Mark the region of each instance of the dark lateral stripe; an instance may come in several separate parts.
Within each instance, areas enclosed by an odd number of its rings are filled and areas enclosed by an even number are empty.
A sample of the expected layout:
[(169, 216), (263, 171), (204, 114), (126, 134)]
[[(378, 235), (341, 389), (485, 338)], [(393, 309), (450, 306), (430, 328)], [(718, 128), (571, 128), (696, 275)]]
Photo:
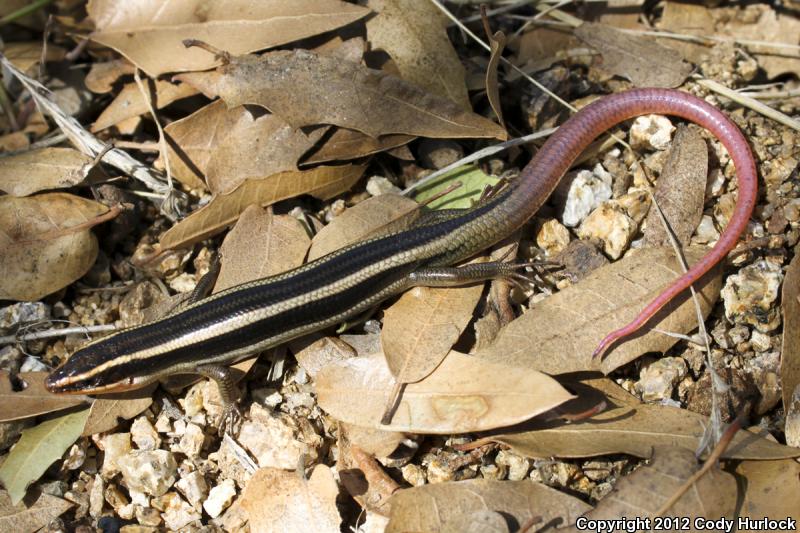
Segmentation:
[(356, 307), (360, 303), (408, 273), (409, 269), (408, 265), (402, 265), (391, 270), (383, 272), (348, 289), (328, 297), (310, 302), (210, 339), (143, 359), (122, 362), (107, 369), (104, 375), (112, 382), (130, 375), (156, 373), (166, 368), (184, 363), (196, 362), (201, 365), (203, 358), (199, 354), (209, 356), (227, 353), (242, 349), (294, 329), (314, 323), (321, 323), (340, 315), (343, 310)]

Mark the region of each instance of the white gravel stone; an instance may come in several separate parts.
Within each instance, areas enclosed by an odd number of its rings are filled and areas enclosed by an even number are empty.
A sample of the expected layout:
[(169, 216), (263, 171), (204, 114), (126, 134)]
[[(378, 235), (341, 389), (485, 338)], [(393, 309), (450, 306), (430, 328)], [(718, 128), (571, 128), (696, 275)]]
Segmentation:
[(94, 518), (101, 516), (105, 501), (104, 496), (105, 483), (100, 474), (95, 474), (91, 489), (89, 493), (89, 514)]
[(20, 302), (6, 307), (0, 308), (0, 330), (13, 328), (20, 324), (39, 322), (46, 320), (50, 318), (51, 310), (50, 306), (40, 302)]
[(771, 347), (771, 337), (767, 335), (756, 329), (754, 329), (751, 336), (751, 344), (754, 349), (759, 352), (763, 352), (768, 351)]
[(643, 401), (650, 402), (657, 402), (670, 399), (675, 388), (687, 374), (688, 370), (686, 363), (681, 357), (667, 357), (656, 360), (649, 364), (643, 367), (640, 373), (640, 379), (636, 384), (636, 389), (641, 396)]
[(538, 246), (544, 250), (547, 257), (553, 257), (565, 249), (570, 241), (570, 234), (569, 230), (555, 219), (548, 219), (539, 230), (536, 236), (536, 242)]
[(415, 464), (407, 464), (401, 468), (401, 472), (403, 479), (413, 486), (418, 487), (426, 484), (426, 477), (423, 469), (419, 466)]
[(660, 115), (647, 115), (636, 118), (630, 130), (629, 141), (632, 147), (636, 149), (649, 149), (664, 150), (668, 148), (675, 128), (672, 123), (667, 117)]
[(495, 463), (500, 466), (504, 466), (508, 467), (508, 480), (513, 481), (517, 481), (525, 479), (531, 467), (531, 463), (529, 459), (515, 454), (505, 450), (500, 450), (496, 456)]
[(597, 238), (603, 242), (603, 250), (611, 259), (618, 259), (627, 248), (637, 230), (637, 225), (629, 216), (607, 203), (592, 211), (577, 230), (577, 235), (583, 239)]
[(238, 441), (254, 455), (260, 467), (271, 467), (292, 470), (297, 468), (301, 455), (309, 455), (309, 447), (297, 438), (298, 429), (290, 417), (282, 415), (274, 415), (266, 409), (257, 404), (252, 404), (250, 412), (250, 418), (243, 422)]
[(168, 282), (169, 286), (178, 293), (188, 293), (194, 290), (197, 283), (194, 274), (183, 272)]
[(231, 479), (225, 479), (222, 483), (212, 488), (209, 493), (208, 497), (203, 504), (203, 509), (213, 518), (219, 516), (224, 510), (230, 506), (236, 494), (235, 482)]
[(161, 444), (161, 440), (155, 428), (146, 416), (140, 416), (135, 419), (131, 426), (131, 438), (139, 450), (154, 450), (159, 448)]
[(129, 454), (132, 449), (130, 433), (117, 433), (104, 436), (99, 442), (99, 447), (104, 451), (104, 457), (101, 472), (105, 479), (109, 479), (116, 474), (120, 472), (119, 460)]
[(192, 471), (187, 474), (177, 481), (175, 485), (176, 487), (194, 508), (199, 509), (208, 494), (209, 489), (204, 477), (199, 471)]
[(204, 431), (197, 425), (192, 423), (188, 423), (182, 435), (177, 448), (186, 455), (191, 458), (197, 458), (202, 450), (205, 439)]
[(720, 235), (715, 226), (713, 218), (709, 215), (703, 215), (699, 224), (692, 238), (692, 242), (696, 244), (710, 244), (714, 243), (718, 240)]
[(164, 508), (162, 515), (166, 527), (173, 531), (180, 531), (187, 527), (191, 523), (201, 519), (202, 515), (176, 493), (172, 492), (161, 497), (161, 503)]
[(568, 227), (577, 227), (590, 212), (612, 196), (612, 176), (599, 163), (592, 171), (583, 170), (579, 171), (571, 183), (569, 188), (562, 218), (563, 224)]
[(116, 460), (126, 486), (132, 491), (138, 491), (153, 496), (160, 496), (166, 493), (176, 480), (177, 465), (172, 454), (165, 450), (156, 450), (152, 451), (132, 451)]
[(388, 193), (400, 194), (402, 192), (400, 188), (395, 185), (385, 177), (381, 176), (373, 176), (367, 181), (366, 190), (371, 196), (377, 196)]
[(780, 266), (762, 259), (741, 269), (738, 274), (729, 276), (721, 292), (724, 303), (726, 317), (733, 322), (739, 324), (748, 324), (756, 327), (759, 331), (768, 332), (775, 330), (780, 324), (780, 315), (777, 306), (773, 305), (778, 296), (783, 276)]

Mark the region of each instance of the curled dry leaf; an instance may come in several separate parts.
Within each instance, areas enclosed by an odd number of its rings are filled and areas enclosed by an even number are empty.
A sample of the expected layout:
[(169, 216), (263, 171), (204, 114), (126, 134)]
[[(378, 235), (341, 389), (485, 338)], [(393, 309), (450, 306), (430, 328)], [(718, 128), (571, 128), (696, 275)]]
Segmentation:
[(92, 168), (93, 158), (71, 148), (49, 147), (40, 149), (27, 151), (16, 155), (0, 158), (0, 190), (14, 196), (27, 196), (43, 190), (71, 187), (80, 183), (85, 179)]
[[(654, 448), (653, 458), (650, 464), (639, 469), (618, 481), (613, 490), (599, 502), (595, 509), (584, 515), (590, 519), (617, 519), (625, 517), (651, 518), (699, 468), (694, 452), (684, 448), (659, 445)], [(679, 521), (700, 518), (714, 520), (723, 517), (729, 518), (734, 515), (737, 499), (737, 483), (732, 475), (714, 467), (697, 480), (692, 488), (688, 491), (667, 511), (664, 516), (677, 517)], [(577, 531), (576, 527), (568, 531)], [(682, 529), (682, 521), (678, 527)]]
[(11, 382), (9, 373), (5, 371), (0, 371), (0, 422), (5, 422), (27, 418), (72, 407), (90, 401), (88, 397), (81, 395), (63, 395), (59, 396), (51, 394), (44, 386), (44, 381), (48, 374), (47, 372), (28, 372), (16, 374), (16, 378), (26, 385), (22, 390), (14, 390)]
[(382, 347), (390, 370), (398, 383), (407, 383), (416, 382), (428, 376), (443, 360), (465, 329), (473, 315), (474, 310), (483, 293), (484, 283), (461, 287), (440, 288), (430, 287), (416, 287), (406, 292), (384, 312), (384, 324), (381, 334)]
[(339, 490), (330, 468), (324, 465), (317, 465), (308, 480), (303, 479), (300, 473), (271, 468), (260, 468), (248, 482), (242, 496), (242, 504), (248, 515), (250, 529), (255, 533), (277, 533), (311, 531), (319, 533), (339, 533), (341, 519), (336, 504), (336, 500)]
[(673, 49), (659, 44), (651, 37), (627, 34), (604, 24), (585, 22), (575, 30), (575, 35), (586, 43), (599, 51), (603, 57), (602, 68), (614, 74), (629, 78), (637, 87), (657, 87), (674, 88), (682, 84), (692, 72), (692, 65), (684, 61), (680, 53)]
[(165, 5), (161, 0), (128, 0), (123, 5), (113, 0), (90, 0), (86, 10), (95, 23), (96, 31), (90, 36), (93, 40), (117, 50), (152, 77), (168, 72), (182, 72), (208, 69), (218, 64), (218, 59), (201, 48), (186, 48), (182, 42), (186, 39), (197, 39), (235, 55), (269, 48), (333, 30), (366, 16), (370, 10), (352, 4), (336, 0), (263, 0), (254, 3), (248, 0), (220, 0), (209, 3), (202, 0), (179, 0)]
[(81, 434), (89, 413), (89, 408), (78, 411), (45, 421), (36, 426), (23, 430), (22, 436), (0, 466), (0, 482), (7, 490), (11, 498), (12, 505), (19, 503), (25, 495), (26, 488), (41, 476), (52, 463), (61, 458), (63, 454), (78, 438)]
[(39, 494), (35, 501), (28, 504), (22, 502), (12, 506), (8, 492), (0, 489), (0, 531), (15, 531), (19, 532), (40, 531), (52, 521), (71, 508), (75, 504), (66, 500), (43, 492)]
[[(668, 406), (643, 404), (614, 407), (585, 420), (569, 422), (559, 421), (535, 422), (528, 427), (529, 431), (492, 436), (491, 440), (508, 445), (518, 454), (529, 457), (547, 457), (551, 456), (567, 458), (590, 457), (609, 454), (622, 453), (644, 458), (650, 457), (654, 445), (665, 444), (695, 451), (701, 443), (708, 418), (697, 413)], [(800, 456), (800, 449), (784, 446), (743, 430), (735, 435), (730, 445), (723, 454), (723, 458), (742, 459), (779, 459)]]
[(782, 337), (781, 370), (782, 396), (784, 408), (787, 409), (791, 403), (793, 393), (800, 385), (800, 254), (796, 254), (788, 267), (783, 281), (782, 294), (783, 330)]
[(68, 285), (86, 273), (94, 262), (98, 252), (98, 243), (90, 229), (108, 209), (103, 204), (65, 193), (49, 193), (31, 197), (19, 198), (8, 196), (0, 197), (0, 248), (3, 252), (0, 256), (0, 299), (26, 300), (33, 301)]
[(153, 403), (153, 392), (158, 385), (154, 383), (144, 388), (122, 393), (108, 394), (103, 394), (92, 403), (87, 421), (83, 429), (82, 436), (89, 436), (95, 434), (107, 432), (119, 426), (123, 420), (129, 420), (143, 412)]
[(489, 61), (486, 68), (485, 83), (487, 95), (490, 105), (495, 113), (501, 126), (505, 129), (506, 127), (503, 117), (498, 81), (498, 68), (506, 42), (506, 35), (502, 32), (498, 31), (491, 35), (489, 40), (491, 49)]
[[(94, 133), (149, 112), (150, 108), (137, 83), (128, 83), (100, 115), (89, 130)], [(178, 100), (198, 94), (197, 90), (189, 84), (183, 83), (173, 83), (162, 80), (148, 80), (144, 85), (150, 91), (149, 97), (156, 109), (161, 109)]]
[[(703, 212), (706, 178), (708, 174), (708, 148), (697, 128), (680, 125), (675, 135), (668, 157), (658, 181), (654, 195), (656, 202), (661, 209), (679, 243), (686, 245), (700, 222)], [(655, 206), (651, 206), (645, 225), (644, 241), (647, 246), (670, 246), (670, 241)]]
[[(42, 58), (42, 42), (38, 41), (24, 41), (22, 42), (9, 42), (4, 44), (3, 54), (20, 70), (29, 73), (31, 69), (39, 64)], [(67, 50), (59, 46), (48, 43), (45, 60), (46, 62), (63, 60)]]
[(332, 167), (317, 167), (308, 171), (284, 172), (259, 180), (247, 180), (231, 193), (216, 196), (206, 205), (175, 225), (162, 235), (160, 242), (162, 249), (171, 249), (197, 242), (221, 231), (227, 226), (235, 222), (247, 206), (254, 204), (266, 206), (285, 199), (305, 194), (309, 194), (317, 198), (326, 199), (348, 190), (361, 176), (366, 167), (362, 165), (347, 165)]
[(380, 421), (394, 383), (394, 379), (382, 354), (348, 359), (327, 366), (318, 375), (316, 385), (319, 405), (337, 419), (351, 424), (388, 430), (418, 433), (447, 434), (480, 431), (514, 424), (531, 418), (568, 400), (573, 397), (553, 379), (536, 371), (487, 362), (452, 350), (438, 368), (425, 379), (407, 386), (390, 424), (382, 425)]
[(255, 119), (249, 112), (239, 113), (238, 121), (231, 125), (229, 132), (211, 150), (206, 171), (206, 181), (212, 194), (226, 194), (232, 191), (247, 179), (262, 179), (281, 172), (297, 170), (297, 163), (301, 156), (313, 146), (315, 140), (325, 132), (321, 129), (314, 131), (309, 137), (298, 129), (293, 128), (278, 116), (273, 114), (264, 114)]
[(226, 236), (220, 248), (222, 259), (221, 269), (214, 288), (216, 292), (247, 282), (281, 273), (302, 265), (311, 240), (302, 224), (294, 217), (287, 215), (274, 215), (271, 208), (264, 209), (256, 205), (249, 205), (242, 214), (234, 227)]
[(448, 20), (437, 7), (427, 0), (369, 0), (368, 6), (379, 14), (367, 20), (367, 37), (374, 49), (382, 49), (390, 55), (398, 69), (402, 78), (419, 86), (431, 93), (444, 97), (466, 109), (471, 109), (465, 79), (465, 70), (446, 32)]
[(329, 132), (302, 158), (301, 165), (308, 165), (333, 161), (345, 161), (400, 147), (416, 138), (412, 136), (399, 134), (382, 136), (376, 139), (357, 131), (344, 128), (331, 128)]
[(124, 75), (134, 75), (135, 67), (130, 62), (124, 59), (117, 59), (115, 60), (100, 62), (93, 62), (90, 70), (85, 77), (84, 82), (87, 88), (91, 91), (97, 94), (106, 94), (113, 90), (115, 82)]
[(222, 142), (236, 123), (245, 115), (250, 114), (242, 105), (229, 109), (222, 100), (218, 100), (201, 108), (190, 115), (168, 125), (164, 129), (166, 135), (171, 169), (174, 176), (189, 189), (205, 189), (204, 177), (213, 149)]
[[(682, 273), (670, 248), (651, 248), (637, 251), (612, 264), (597, 269), (577, 284), (531, 306), (530, 310), (501, 330), (493, 345), (476, 353), (480, 357), (499, 362), (537, 369), (552, 374), (598, 369), (590, 355), (605, 335), (630, 322), (646, 304)], [(647, 352), (663, 352), (676, 343), (678, 338), (651, 331), (619, 343), (610, 350), (600, 366), (603, 372), (607, 373)], [(683, 295), (664, 307), (649, 323), (650, 327), (678, 333), (686, 333), (696, 328), (696, 310), (687, 290)], [(703, 314), (707, 316), (720, 291), (720, 276), (718, 267), (695, 285)], [(688, 248), (685, 255), (690, 265), (706, 254), (706, 249)]]
[(375, 138), (389, 134), (403, 134), (429, 137), (460, 138), (507, 138), (504, 130), (490, 120), (464, 109), (445, 98), (428, 93), (416, 86), (397, 77), (350, 62), (304, 50), (270, 52), (259, 56), (245, 56), (234, 58), (217, 72), (181, 74), (178, 78), (193, 84), (209, 96), (218, 95), (230, 106), (249, 104), (260, 105), (280, 116), (295, 128), (323, 124), (330, 124), (360, 131)]
[(800, 469), (800, 464), (795, 460), (784, 460), (780, 461), (743, 461), (736, 468), (736, 473), (745, 478), (744, 500), (738, 515), (755, 519), (769, 518), (774, 519), (782, 519), (788, 517), (800, 520)]
[(541, 523), (555, 527), (573, 524), (578, 517), (591, 509), (589, 505), (574, 497), (539, 483), (528, 480), (520, 481), (500, 481), (484, 479), (432, 484), (398, 491), (390, 500), (391, 512), (390, 521), (385, 533), (407, 533), (418, 532), (435, 533), (455, 530), (450, 526), (461, 517), (476, 511), (497, 511), (520, 526), (529, 522), (536, 517), (541, 517)]
[(381, 230), (390, 224), (415, 211), (419, 208), (419, 204), (411, 199), (399, 194), (389, 193), (369, 198), (346, 210), (321, 229), (314, 237), (309, 252), (309, 262), (373, 234), (380, 234)]

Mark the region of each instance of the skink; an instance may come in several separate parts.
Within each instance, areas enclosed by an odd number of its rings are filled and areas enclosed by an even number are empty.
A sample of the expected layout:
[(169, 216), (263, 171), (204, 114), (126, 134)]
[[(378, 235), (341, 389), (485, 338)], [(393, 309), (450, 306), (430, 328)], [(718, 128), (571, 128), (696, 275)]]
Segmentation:
[(748, 143), (736, 125), (715, 107), (687, 93), (663, 89), (638, 89), (602, 98), (579, 111), (553, 134), (512, 184), (471, 209), (446, 212), (422, 219), (410, 229), (364, 240), (285, 273), (233, 287), (151, 323), (118, 332), (84, 346), (48, 377), (46, 385), (51, 392), (85, 394), (125, 390), (145, 385), (161, 377), (179, 373), (196, 373), (214, 378), (228, 399), (234, 389), (225, 365), (302, 335), (342, 322), (369, 309), (386, 298), (414, 285), (454, 285), (506, 275), (511, 267), (503, 263), (488, 263), (459, 267), (451, 266), (498, 242), (526, 222), (545, 201), (577, 156), (599, 135), (619, 122), (641, 115), (653, 113), (678, 116), (703, 126), (722, 142), (734, 162), (738, 178), (738, 197), (734, 213), (715, 246), (697, 263), (644, 308), (633, 322), (603, 338), (594, 355), (600, 355), (614, 343), (640, 329), (662, 306), (683, 291), (728, 254), (747, 225), (757, 197), (757, 171)]

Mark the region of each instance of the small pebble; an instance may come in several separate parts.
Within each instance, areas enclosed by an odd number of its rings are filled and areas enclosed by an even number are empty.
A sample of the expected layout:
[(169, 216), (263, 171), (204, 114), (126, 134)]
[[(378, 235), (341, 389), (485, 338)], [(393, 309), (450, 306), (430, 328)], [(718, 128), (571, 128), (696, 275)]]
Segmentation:
[(135, 491), (154, 496), (160, 496), (166, 493), (176, 480), (177, 465), (173, 455), (165, 450), (143, 451), (134, 450), (116, 460), (126, 485), (130, 491)]
[(577, 227), (591, 211), (599, 206), (605, 201), (610, 199), (612, 195), (612, 176), (600, 165), (596, 165), (594, 171), (583, 170), (568, 176), (563, 182), (569, 184), (562, 220), (563, 224), (568, 227)]
[(526, 478), (531, 467), (531, 463), (529, 459), (518, 455), (506, 450), (500, 450), (496, 456), (495, 463), (499, 466), (504, 466), (508, 467), (508, 479), (511, 481), (518, 481)]
[(163, 508), (162, 517), (167, 528), (174, 531), (181, 531), (192, 523), (201, 519), (202, 515), (176, 493), (171, 492), (160, 498), (160, 506)]
[(413, 464), (407, 464), (401, 468), (401, 473), (404, 480), (413, 486), (421, 486), (426, 484), (426, 478), (424, 470), (419, 465)]
[(222, 483), (212, 488), (209, 493), (207, 499), (203, 503), (203, 508), (210, 517), (215, 518), (221, 514), (231, 503), (236, 495), (236, 488), (233, 479), (225, 479)]
[(734, 323), (751, 325), (763, 332), (769, 332), (775, 330), (780, 324), (780, 315), (778, 307), (774, 305), (778, 295), (783, 276), (780, 267), (762, 259), (741, 269), (738, 273), (728, 277), (721, 293), (724, 304), (726, 317)]
[(371, 196), (378, 196), (389, 193), (399, 194), (402, 192), (400, 188), (395, 185), (385, 177), (381, 176), (373, 176), (367, 181), (366, 190)]
[(209, 489), (204, 477), (199, 471), (193, 471), (181, 477), (175, 484), (176, 489), (177, 488), (195, 509), (199, 509), (208, 494)]
[(322, 442), (318, 436), (316, 442), (308, 443), (299, 440), (300, 431), (291, 417), (283, 414), (275, 415), (265, 408), (257, 404), (252, 404), (249, 418), (243, 422), (239, 436), (239, 442), (252, 453), (260, 467), (269, 467), (293, 470), (297, 468), (301, 456), (305, 456), (307, 461), (314, 461), (317, 457), (316, 453)]
[(115, 433), (103, 436), (97, 444), (104, 453), (104, 460), (101, 468), (101, 472), (105, 479), (109, 479), (120, 472), (119, 460), (128, 455), (132, 450), (130, 433)]
[(583, 222), (577, 230), (578, 236), (583, 239), (597, 238), (603, 242), (603, 250), (611, 259), (618, 259), (627, 248), (638, 228), (636, 223), (627, 215), (621, 211), (606, 203), (593, 211)]
[(562, 252), (568, 245), (570, 241), (570, 231), (556, 219), (548, 219), (540, 228), (536, 236), (536, 244), (545, 251), (546, 257), (550, 258)]
[(630, 129), (629, 142), (634, 149), (645, 149), (666, 150), (669, 146), (675, 128), (667, 117), (654, 114), (637, 117)]
[(161, 440), (155, 428), (146, 416), (140, 416), (135, 419), (131, 426), (131, 438), (139, 450), (154, 450), (159, 448), (161, 444)]
[(658, 402), (666, 399), (670, 399), (677, 384), (686, 376), (688, 371), (686, 363), (681, 357), (665, 357), (643, 366), (640, 373), (640, 379), (636, 384), (636, 389), (644, 402)]
[(463, 158), (464, 154), (461, 145), (454, 141), (442, 139), (424, 139), (419, 143), (418, 150), (418, 160), (423, 167), (431, 169), (441, 169)]

